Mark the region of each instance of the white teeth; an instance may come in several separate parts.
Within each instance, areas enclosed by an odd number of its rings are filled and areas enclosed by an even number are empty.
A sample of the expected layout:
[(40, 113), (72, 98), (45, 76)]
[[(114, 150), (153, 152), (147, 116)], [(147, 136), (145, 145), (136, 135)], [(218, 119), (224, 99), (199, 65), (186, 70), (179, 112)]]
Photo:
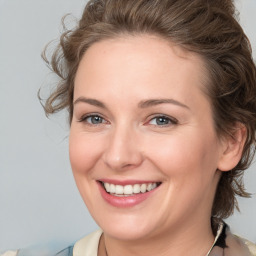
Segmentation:
[(115, 193), (118, 194), (123, 194), (124, 192), (124, 187), (120, 185), (116, 185), (115, 188)]
[(138, 194), (136, 193), (140, 193), (140, 185), (139, 184), (135, 184), (134, 186), (133, 184), (133, 193)]
[[(128, 195), (134, 194), (133, 193), (133, 189), (132, 185), (125, 185), (124, 187), (123, 194)], [(116, 193), (117, 194), (118, 194), (117, 190)]]
[(149, 183), (147, 186), (147, 191), (153, 190), (152, 189), (152, 183)]
[(107, 183), (103, 183), (106, 191), (109, 193), (110, 193), (117, 196), (124, 196), (131, 195), (135, 194), (148, 192), (156, 188), (157, 187), (157, 183), (151, 183), (145, 184), (147, 183), (142, 184), (126, 185), (124, 186), (120, 185), (116, 185)]
[(145, 193), (147, 188), (147, 185), (146, 184), (142, 184), (140, 189), (141, 193)]
[(115, 187), (117, 187), (113, 184), (110, 184), (110, 193), (115, 193), (116, 191)]
[(104, 186), (107, 192), (110, 192), (110, 184), (108, 183), (104, 183)]

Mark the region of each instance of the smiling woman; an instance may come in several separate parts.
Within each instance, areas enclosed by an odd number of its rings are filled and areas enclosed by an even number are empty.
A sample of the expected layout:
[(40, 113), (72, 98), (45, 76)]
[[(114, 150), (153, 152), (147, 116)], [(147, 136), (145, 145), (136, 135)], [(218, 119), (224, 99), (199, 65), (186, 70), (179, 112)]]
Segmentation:
[[(89, 239), (97, 240), (99, 245), (93, 248), (95, 255), (187, 255), (188, 249), (191, 255), (244, 255), (251, 255), (243, 241), (232, 236), (221, 219), (230, 215), (235, 205), (235, 194), (247, 196), (240, 179), (243, 170), (249, 164), (255, 141), (255, 67), (251, 59), (249, 44), (240, 27), (232, 16), (233, 7), (230, 1), (192, 1), (188, 6), (187, 1), (119, 1), (89, 1), (78, 27), (73, 31), (68, 31), (63, 37), (61, 45), (68, 71), (67, 76), (46, 103), (46, 112), (53, 112), (65, 105), (70, 109), (70, 160), (76, 182), (81, 195), (91, 214), (103, 231)], [(86, 254), (91, 247), (86, 238), (75, 244), (74, 255)], [(55, 54), (52, 60), (53, 69), (57, 67), (59, 59)]]
[[(110, 245), (120, 239), (141, 243), (140, 247), (148, 250), (145, 245), (164, 233), (164, 238), (174, 242), (174, 237), (184, 237), (184, 229), (189, 230), (199, 239), (204, 238), (203, 247), (201, 242), (192, 254), (205, 254), (214, 240), (211, 230), (210, 215), (216, 188), (221, 174), (215, 170), (227, 161), (221, 157), (226, 149), (226, 143), (219, 140), (214, 128), (211, 107), (208, 99), (202, 91), (203, 62), (199, 56), (179, 49), (158, 37), (147, 35), (127, 36), (96, 43), (89, 48), (81, 61), (76, 75), (74, 91), (74, 99), (84, 97), (96, 100), (102, 104), (91, 104), (87, 102), (75, 103), (70, 133), (70, 160), (78, 188), (90, 212), (104, 232), (106, 247), (112, 256)], [(155, 255), (161, 252), (159, 240), (150, 250)], [(178, 249), (173, 246), (169, 252), (170, 256)], [(196, 242), (190, 238), (190, 246)], [(202, 224), (195, 226), (198, 221)], [(121, 255), (126, 255), (125, 250)]]
[(60, 76), (61, 81), (44, 105), (47, 115), (66, 108), (70, 111), (70, 160), (76, 184), (85, 203), (101, 230), (82, 239), (57, 255), (92, 256), (124, 256), (179, 255), (202, 256), (238, 256), (256, 255), (255, 246), (246, 240), (232, 235), (223, 219), (231, 215), (237, 205), (235, 196), (249, 197), (243, 186), (242, 177), (245, 169), (249, 166), (255, 150), (256, 108), (256, 69), (252, 60), (250, 44), (242, 29), (236, 20), (233, 3), (229, 0), (153, 0), (90, 0), (77, 27), (64, 33), (50, 63), (51, 67)]

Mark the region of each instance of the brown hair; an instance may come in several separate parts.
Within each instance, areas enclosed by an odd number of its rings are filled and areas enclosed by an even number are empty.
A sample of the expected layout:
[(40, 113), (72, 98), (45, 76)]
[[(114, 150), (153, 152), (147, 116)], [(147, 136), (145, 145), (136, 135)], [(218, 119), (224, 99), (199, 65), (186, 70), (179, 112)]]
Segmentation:
[(245, 191), (242, 178), (243, 172), (250, 164), (253, 158), (255, 150), (256, 106), (256, 69), (252, 59), (250, 43), (236, 19), (234, 3), (230, 0), (106, 0), (90, 0), (86, 6), (78, 25), (74, 29), (65, 31), (60, 38), (60, 42), (48, 63), (50, 67), (60, 78), (60, 82), (44, 104), (46, 115), (51, 114), (63, 109), (68, 108), (71, 123), (73, 112), (73, 97), (74, 81), (80, 60), (85, 52), (93, 43), (109, 38), (114, 38), (124, 34), (134, 35), (143, 33), (157, 35), (198, 54), (204, 58), (208, 71), (210, 84), (206, 86), (206, 91), (212, 103), (216, 130), (219, 135), (226, 135), (231, 133), (235, 123), (240, 122), (247, 128), (247, 136), (241, 160), (236, 167), (228, 172), (223, 173), (218, 185), (212, 210), (212, 215), (221, 218), (225, 218), (232, 214), (235, 206), (238, 207), (235, 195), (246, 197), (250, 196)]

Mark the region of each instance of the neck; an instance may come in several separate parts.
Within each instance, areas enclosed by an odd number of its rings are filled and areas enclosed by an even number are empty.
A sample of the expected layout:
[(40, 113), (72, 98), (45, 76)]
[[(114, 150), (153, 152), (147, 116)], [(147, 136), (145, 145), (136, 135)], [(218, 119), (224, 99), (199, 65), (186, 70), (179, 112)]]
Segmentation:
[(131, 256), (135, 255), (138, 256), (151, 256), (155, 255), (162, 256), (176, 255), (183, 256), (187, 256), (189, 251), (189, 256), (205, 256), (211, 247), (214, 241), (214, 237), (212, 233), (210, 220), (206, 223), (208, 224), (200, 222), (200, 225), (190, 224), (191, 225), (186, 224), (186, 226), (182, 225), (184, 228), (179, 225), (171, 230), (169, 230), (163, 234), (145, 239), (139, 239), (127, 241), (120, 240), (104, 234), (103, 238), (100, 244), (99, 253), (101, 249), (101, 253), (98, 255), (114, 256), (118, 256), (122, 255)]

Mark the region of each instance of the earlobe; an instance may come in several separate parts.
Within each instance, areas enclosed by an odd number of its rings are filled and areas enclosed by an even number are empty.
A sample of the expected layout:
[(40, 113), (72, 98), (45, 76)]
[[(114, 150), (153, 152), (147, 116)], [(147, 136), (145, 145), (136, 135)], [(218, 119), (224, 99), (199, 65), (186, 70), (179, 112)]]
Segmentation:
[(233, 169), (239, 162), (242, 156), (243, 150), (247, 135), (247, 131), (245, 126), (241, 123), (236, 123), (234, 128), (231, 132), (230, 134), (226, 135), (222, 142), (223, 147), (218, 165), (218, 169), (221, 171), (229, 171)]

